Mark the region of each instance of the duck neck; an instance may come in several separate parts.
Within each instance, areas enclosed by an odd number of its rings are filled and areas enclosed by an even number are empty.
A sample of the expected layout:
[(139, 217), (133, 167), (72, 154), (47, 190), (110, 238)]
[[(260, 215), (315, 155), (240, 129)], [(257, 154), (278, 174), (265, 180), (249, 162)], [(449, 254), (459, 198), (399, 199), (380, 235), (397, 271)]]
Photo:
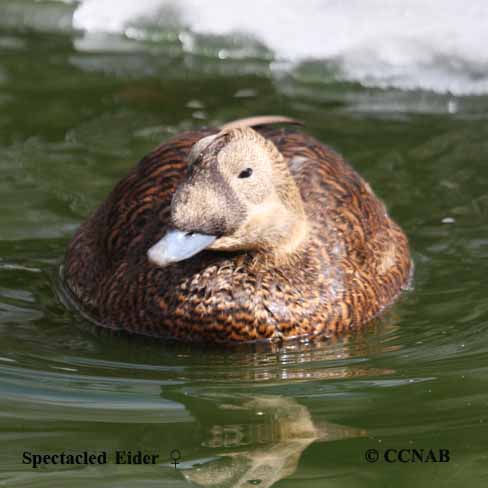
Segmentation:
[(273, 262), (278, 265), (282, 265), (295, 262), (305, 248), (305, 244), (308, 239), (310, 232), (310, 225), (302, 206), (300, 206), (300, 211), (284, 207), (274, 212), (272, 222), (268, 225), (266, 238), (261, 243), (258, 254), (262, 256), (267, 262)]
[(281, 172), (280, 178), (276, 178), (278, 182), (276, 188), (282, 208), (282, 214), (278, 216), (274, 221), (274, 225), (278, 227), (276, 234), (276, 238), (270, 246), (270, 251), (275, 257), (277, 261), (285, 261), (298, 254), (302, 248), (309, 235), (310, 229), (310, 225), (308, 221), (300, 191), (294, 179), (289, 170), (288, 164), (282, 156), (275, 165), (275, 172)]
[(309, 235), (309, 224), (305, 216), (306, 215), (296, 215), (288, 221), (281, 240), (278, 240), (274, 246), (272, 246), (272, 252), (278, 261), (285, 260), (294, 255), (300, 252)]

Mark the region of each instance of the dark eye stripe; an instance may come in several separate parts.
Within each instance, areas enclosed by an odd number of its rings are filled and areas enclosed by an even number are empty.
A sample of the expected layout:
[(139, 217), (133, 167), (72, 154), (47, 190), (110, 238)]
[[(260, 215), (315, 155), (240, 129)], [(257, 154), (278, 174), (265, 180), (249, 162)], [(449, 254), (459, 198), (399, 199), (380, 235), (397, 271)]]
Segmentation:
[(253, 172), (252, 168), (246, 168), (245, 170), (241, 171), (239, 175), (237, 176), (240, 178), (247, 178), (251, 176)]

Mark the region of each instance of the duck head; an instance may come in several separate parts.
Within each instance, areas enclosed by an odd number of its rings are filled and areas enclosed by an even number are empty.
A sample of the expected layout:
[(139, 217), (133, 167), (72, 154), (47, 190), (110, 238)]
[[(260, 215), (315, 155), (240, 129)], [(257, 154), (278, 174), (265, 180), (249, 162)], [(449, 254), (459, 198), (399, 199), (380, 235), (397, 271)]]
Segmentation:
[(171, 204), (170, 230), (148, 250), (148, 259), (156, 265), (163, 266), (189, 258), (205, 249), (223, 251), (260, 251), (276, 255), (286, 255), (295, 251), (307, 234), (307, 222), (300, 193), (286, 161), (274, 144), (249, 127), (225, 129), (217, 134), (203, 138), (194, 145), (189, 156), (189, 170), (187, 179), (176, 189)]

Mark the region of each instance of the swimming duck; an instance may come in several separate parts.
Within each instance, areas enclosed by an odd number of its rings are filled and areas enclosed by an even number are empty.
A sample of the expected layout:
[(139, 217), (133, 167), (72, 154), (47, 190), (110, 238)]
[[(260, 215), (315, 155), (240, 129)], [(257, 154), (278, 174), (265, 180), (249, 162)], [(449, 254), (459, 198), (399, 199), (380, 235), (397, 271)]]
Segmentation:
[(324, 336), (340, 333), (365, 324), (392, 303), (409, 282), (412, 268), (407, 238), (369, 186), (337, 153), (294, 126), (276, 127), (276, 123), (289, 124), (295, 122), (285, 117), (262, 116), (233, 122), (216, 129), (201, 129), (184, 133), (163, 144), (141, 160), (115, 187), (106, 200), (80, 227), (68, 247), (63, 274), (67, 289), (83, 311), (102, 326), (184, 341), (216, 342), (282, 341), (294, 338)]

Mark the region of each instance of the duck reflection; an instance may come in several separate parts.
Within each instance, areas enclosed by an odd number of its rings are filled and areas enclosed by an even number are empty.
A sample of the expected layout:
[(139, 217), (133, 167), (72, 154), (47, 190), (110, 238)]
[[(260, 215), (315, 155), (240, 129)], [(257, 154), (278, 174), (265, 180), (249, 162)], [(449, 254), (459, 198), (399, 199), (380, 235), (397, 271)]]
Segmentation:
[(331, 424), (314, 422), (308, 408), (291, 398), (283, 396), (263, 396), (253, 397), (241, 405), (226, 404), (221, 407), (227, 410), (242, 410), (254, 416), (254, 420), (246, 424), (231, 424), (215, 425), (211, 427), (205, 445), (211, 448), (226, 451), (217, 458), (201, 464), (195, 464), (189, 469), (182, 470), (185, 478), (198, 486), (219, 488), (230, 487), (248, 487), (252, 485), (258, 485), (262, 488), (270, 487), (278, 481), (293, 474), (305, 449), (315, 441), (330, 441), (366, 435), (366, 431), (350, 427)]
[[(160, 398), (181, 405), (185, 415), (179, 423), (164, 422), (159, 429), (156, 422), (139, 434), (139, 443), (162, 453), (178, 449), (182, 455), (178, 470), (192, 486), (215, 488), (260, 486), (269, 487), (294, 474), (305, 450), (315, 442), (327, 442), (367, 436), (367, 432), (361, 428), (327, 422), (320, 412), (296, 400), (297, 391), (303, 392), (303, 399), (318, 385), (333, 394), (342, 391), (343, 380), (351, 380), (350, 385), (358, 378), (376, 378), (396, 373), (382, 361), (373, 359), (401, 349), (398, 304), (380, 318), (346, 335), (325, 337), (311, 341), (292, 341), (282, 344), (243, 344), (232, 348), (178, 344), (114, 332), (96, 327), (86, 328), (103, 346), (102, 351), (110, 350), (110, 359), (120, 375), (143, 376), (145, 382), (161, 383)], [(106, 368), (107, 362), (104, 355), (101, 360), (93, 359), (89, 366)], [(131, 431), (120, 448), (132, 448), (134, 435)], [(174, 475), (174, 467), (169, 456), (162, 464)], [(280, 394), (260, 394), (266, 387)], [(343, 400), (332, 404), (341, 409)]]

